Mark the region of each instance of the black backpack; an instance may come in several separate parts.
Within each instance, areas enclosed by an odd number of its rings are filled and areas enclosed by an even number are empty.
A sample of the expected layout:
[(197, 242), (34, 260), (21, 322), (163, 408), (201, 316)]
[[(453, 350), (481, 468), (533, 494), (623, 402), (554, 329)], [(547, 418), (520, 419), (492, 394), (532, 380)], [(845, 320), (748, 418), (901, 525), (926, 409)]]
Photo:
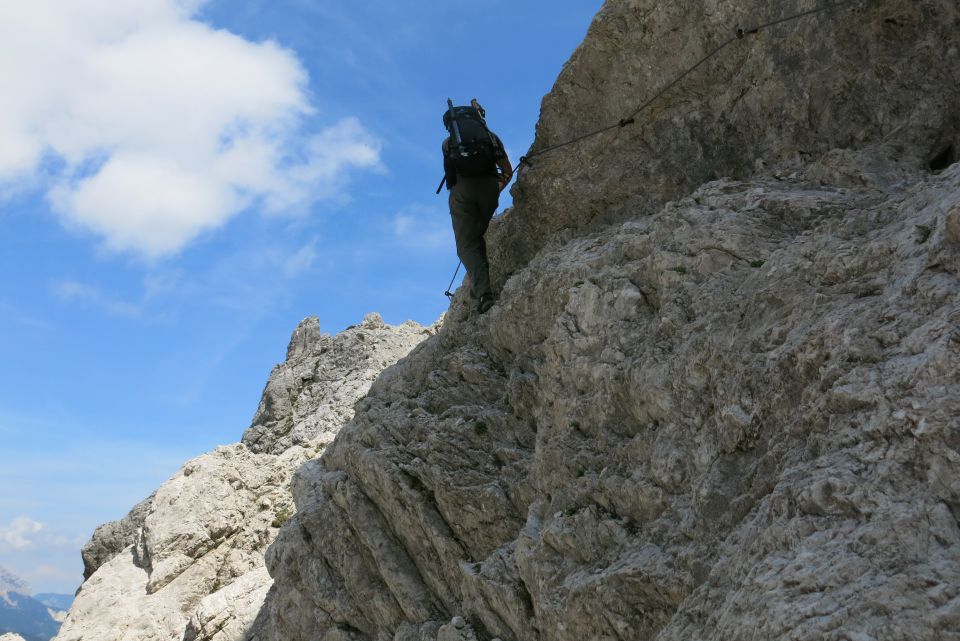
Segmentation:
[(487, 127), (480, 111), (472, 106), (452, 106), (452, 102), (448, 101), (450, 106), (443, 116), (444, 125), (450, 133), (450, 141), (447, 147), (447, 157), (460, 176), (478, 176), (494, 173), (498, 146), (492, 134)]

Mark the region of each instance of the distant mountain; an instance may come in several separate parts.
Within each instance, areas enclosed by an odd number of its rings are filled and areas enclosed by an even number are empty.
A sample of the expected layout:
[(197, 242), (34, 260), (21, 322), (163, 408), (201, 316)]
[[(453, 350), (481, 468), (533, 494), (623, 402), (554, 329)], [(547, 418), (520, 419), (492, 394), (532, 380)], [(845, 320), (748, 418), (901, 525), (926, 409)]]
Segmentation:
[(11, 591), (12, 592), (0, 592), (0, 633), (14, 632), (23, 636), (26, 641), (48, 641), (56, 635), (61, 623), (55, 620), (50, 608), (31, 596)]
[(27, 583), (4, 568), (0, 568), (0, 635), (10, 632), (18, 634), (26, 641), (49, 641), (57, 634), (65, 610), (69, 608), (73, 596), (52, 594), (38, 595), (44, 599), (30, 596)]
[(30, 592), (29, 586), (24, 580), (2, 567), (0, 567), (0, 593), (5, 592), (17, 592), (27, 594)]
[(72, 594), (39, 593), (32, 596), (34, 599), (55, 610), (64, 611), (69, 610), (74, 600), (75, 596)]

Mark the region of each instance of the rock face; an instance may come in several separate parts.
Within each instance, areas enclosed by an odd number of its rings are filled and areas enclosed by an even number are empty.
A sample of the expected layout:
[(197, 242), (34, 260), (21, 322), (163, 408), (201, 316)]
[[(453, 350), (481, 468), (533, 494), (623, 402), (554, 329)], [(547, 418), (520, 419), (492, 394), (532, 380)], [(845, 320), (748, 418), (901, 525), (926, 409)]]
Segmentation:
[(0, 635), (0, 641), (25, 641), (21, 636), (15, 633), (7, 633)]
[[(376, 381), (354, 417), (320, 458), (307, 461), (292, 478), (296, 510), (266, 554), (274, 582), (258, 623), (258, 640), (413, 641), (640, 639), (960, 639), (960, 163), (960, 10), (952, 0), (862, 2), (793, 22), (744, 40), (691, 76), (632, 126), (535, 159), (514, 190), (515, 207), (489, 232), (494, 271), (503, 286), (497, 307), (480, 317), (461, 291), (438, 335)], [(534, 151), (619, 118), (741, 25), (776, 16), (770, 3), (609, 0), (544, 104)], [(784, 16), (810, 5), (783, 5)]]
[(274, 368), (252, 423), (243, 436), (243, 443), (255, 452), (277, 453), (319, 437), (330, 439), (353, 415), (353, 403), (363, 395), (383, 369), (407, 354), (414, 343), (422, 339), (423, 328), (418, 325), (407, 326), (404, 338), (398, 341), (398, 330), (387, 326), (374, 314), (367, 317), (362, 325), (334, 336), (321, 335), (318, 323), (312, 320), (305, 321), (295, 330), (288, 349), (287, 360)]
[[(517, 210), (491, 232), (495, 277), (506, 278), (551, 240), (561, 242), (601, 226), (656, 212), (666, 202), (686, 195), (714, 177), (750, 178), (758, 164), (807, 163), (832, 150), (869, 147), (912, 166), (924, 166), (942, 154), (955, 159), (960, 147), (960, 120), (956, 107), (960, 94), (960, 8), (953, 0), (867, 0), (779, 25), (732, 43), (638, 115), (636, 123), (536, 158), (519, 179), (513, 195)], [(737, 27), (747, 28), (810, 9), (818, 3), (787, 2), (773, 4), (756, 0), (615, 0), (606, 2), (590, 28), (589, 35), (564, 68), (553, 90), (545, 97), (531, 153), (623, 119), (722, 42), (734, 36)]]
[(98, 568), (121, 552), (129, 546), (135, 543), (139, 532), (143, 526), (152, 504), (155, 494), (137, 504), (122, 520), (107, 523), (97, 528), (90, 540), (82, 547), (81, 554), (84, 565), (84, 580), (88, 579)]
[[(389, 327), (376, 315), (334, 337), (320, 334), (317, 318), (305, 319), (293, 334), (286, 361), (273, 370), (254, 422), (244, 437), (251, 437), (251, 447), (241, 442), (195, 458), (120, 522), (102, 526), (83, 550), (88, 574), (57, 640), (138, 641), (182, 640), (237, 641), (245, 638), (272, 582), (264, 567), (264, 552), (280, 527), (294, 512), (289, 486), (293, 470), (320, 453), (336, 431), (335, 416), (344, 421), (352, 417), (352, 404), (365, 393), (377, 367), (383, 368), (408, 352), (434, 330), (411, 323)], [(279, 429), (270, 436), (262, 430), (265, 420)]]
[(416, 639), (457, 613), (466, 616), (481, 639), (742, 638), (748, 629), (765, 639), (819, 639), (861, 631), (863, 638), (956, 639), (960, 624), (960, 453), (960, 333), (960, 234), (960, 164), (936, 176), (914, 175), (915, 185), (902, 189), (839, 187), (867, 161), (846, 155), (847, 165), (832, 157), (792, 178), (713, 182), (648, 218), (630, 221), (541, 254), (506, 284), (498, 307), (479, 320), (465, 309), (454, 309), (443, 332), (375, 384), (357, 415), (320, 459), (304, 464), (293, 480), (298, 512), (267, 553), (275, 591), (269, 602), (275, 639)]
[[(960, 640), (960, 163), (960, 9), (954, 0), (866, 0), (794, 20), (735, 41), (626, 126), (535, 158), (513, 190), (515, 206), (488, 232), (499, 304), (481, 317), (461, 290), (439, 331), (394, 367), (379, 371), (424, 336), (421, 327), (391, 330), (374, 318), (336, 338), (322, 338), (313, 320), (299, 327), (242, 442), (191, 461), (126, 523), (103, 531), (90, 553), (92, 573), (59, 637), (64, 640), (375, 641), (791, 640)], [(735, 32), (814, 6), (747, 0), (608, 0), (544, 104), (533, 152), (620, 119)]]

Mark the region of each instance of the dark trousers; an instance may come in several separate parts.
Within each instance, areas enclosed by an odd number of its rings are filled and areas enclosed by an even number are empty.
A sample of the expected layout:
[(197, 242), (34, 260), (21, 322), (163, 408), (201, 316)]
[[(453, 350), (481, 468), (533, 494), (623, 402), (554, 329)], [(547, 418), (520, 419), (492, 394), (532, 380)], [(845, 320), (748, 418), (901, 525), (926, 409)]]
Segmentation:
[(471, 294), (475, 299), (491, 293), (488, 262), (484, 235), (497, 208), (499, 199), (499, 188), (498, 179), (494, 176), (468, 177), (458, 176), (456, 183), (450, 191), (449, 204), (458, 255), (466, 269), (471, 281)]

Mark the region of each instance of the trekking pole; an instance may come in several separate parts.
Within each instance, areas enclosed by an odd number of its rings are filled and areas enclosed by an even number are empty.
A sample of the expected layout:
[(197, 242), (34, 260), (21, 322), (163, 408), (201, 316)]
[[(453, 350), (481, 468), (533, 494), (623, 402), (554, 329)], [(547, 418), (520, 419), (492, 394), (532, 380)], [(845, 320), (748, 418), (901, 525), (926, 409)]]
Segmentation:
[(452, 287), (458, 273), (461, 265), (463, 264), (461, 260), (458, 264), (453, 276), (447, 289), (444, 293), (449, 299), (453, 299), (454, 294), (450, 291)]

